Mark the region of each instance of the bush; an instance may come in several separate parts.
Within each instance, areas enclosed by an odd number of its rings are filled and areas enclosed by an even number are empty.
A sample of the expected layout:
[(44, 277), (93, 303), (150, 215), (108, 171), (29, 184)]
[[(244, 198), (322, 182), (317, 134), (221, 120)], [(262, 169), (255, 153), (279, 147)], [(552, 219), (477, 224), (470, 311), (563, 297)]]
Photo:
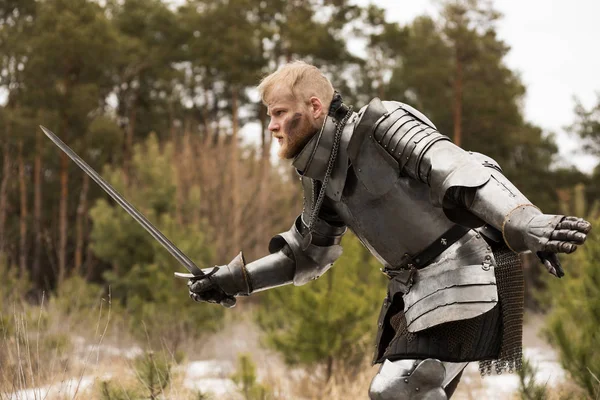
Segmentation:
[(272, 398), (267, 387), (257, 382), (256, 367), (249, 354), (243, 354), (238, 356), (238, 363), (236, 372), (231, 377), (231, 378), (238, 388), (239, 391), (243, 396), (245, 400), (267, 400)]
[(139, 392), (137, 388), (130, 388), (126, 387), (121, 384), (116, 384), (110, 380), (99, 382), (97, 393), (98, 392), (99, 400), (136, 400), (145, 398), (142, 393)]
[(352, 366), (360, 366), (366, 355), (372, 351), (376, 330), (377, 315), (384, 297), (387, 280), (379, 271), (379, 264), (362, 245), (354, 235), (348, 234), (343, 239), (344, 253), (332, 269), (316, 281), (300, 287), (287, 286), (263, 293), (263, 304), (258, 313), (258, 323), (265, 332), (267, 345), (281, 352), (286, 362), (290, 364), (321, 366), (326, 368), (325, 381), (330, 379), (334, 366), (334, 360), (344, 366), (344, 370), (351, 371)]
[(600, 269), (598, 265), (600, 258), (600, 220), (596, 220), (593, 224), (597, 229), (591, 232), (585, 244), (575, 253), (570, 255), (563, 260), (564, 267), (566, 274), (561, 280), (549, 280), (549, 292), (551, 296), (552, 307), (549, 316), (546, 330), (548, 337), (559, 353), (561, 364), (571, 375), (574, 381), (584, 389), (590, 397), (595, 398), (600, 394), (600, 382), (597, 377), (600, 377), (600, 337), (597, 330), (600, 325)]
[(527, 358), (523, 360), (522, 368), (517, 371), (519, 379), (519, 385), (518, 392), (521, 399), (526, 400), (545, 400), (548, 395), (546, 385), (542, 385), (535, 381), (535, 377), (537, 370)]
[(137, 378), (144, 388), (147, 393), (147, 397), (154, 400), (167, 386), (171, 380), (171, 363), (167, 361), (165, 357), (157, 357), (154, 352), (150, 351), (135, 360), (134, 366)]
[[(128, 214), (118, 206), (114, 206), (101, 199), (89, 212), (94, 223), (92, 233), (92, 249), (98, 257), (112, 265), (114, 269), (105, 274), (106, 282), (111, 285), (113, 299), (119, 302), (130, 317), (130, 328), (139, 338), (149, 340), (154, 344), (165, 344), (174, 352), (185, 337), (196, 337), (201, 333), (216, 329), (223, 316), (223, 308), (213, 305), (195, 303), (188, 298), (185, 281), (174, 279), (173, 272), (182, 270), (182, 266)], [(202, 221), (195, 221), (182, 214), (182, 221), (175, 221), (176, 208), (185, 213), (198, 206), (200, 192), (195, 187), (188, 190), (182, 204), (176, 204), (177, 172), (172, 164), (173, 152), (172, 146), (166, 144), (162, 149), (155, 135), (151, 135), (145, 143), (135, 147), (129, 179), (130, 185), (125, 191), (124, 174), (121, 169), (105, 168), (103, 175), (119, 192), (128, 194), (128, 199), (172, 241), (200, 266), (208, 266), (212, 255), (212, 249), (207, 243), (207, 225)]]

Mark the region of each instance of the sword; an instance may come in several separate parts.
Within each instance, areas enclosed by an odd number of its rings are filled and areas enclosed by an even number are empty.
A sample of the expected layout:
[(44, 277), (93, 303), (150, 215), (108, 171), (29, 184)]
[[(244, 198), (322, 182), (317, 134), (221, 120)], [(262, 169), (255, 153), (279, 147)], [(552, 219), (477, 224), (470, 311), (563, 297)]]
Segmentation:
[(107, 193), (155, 239), (188, 270), (191, 274), (185, 274), (176, 272), (175, 276), (182, 278), (192, 278), (190, 277), (204, 278), (208, 277), (217, 271), (217, 266), (207, 275), (187, 256), (178, 248), (163, 234), (140, 212), (126, 200), (107, 182), (92, 168), (82, 159), (67, 145), (52, 132), (40, 124), (40, 127), (47, 137), (53, 142), (65, 153)]

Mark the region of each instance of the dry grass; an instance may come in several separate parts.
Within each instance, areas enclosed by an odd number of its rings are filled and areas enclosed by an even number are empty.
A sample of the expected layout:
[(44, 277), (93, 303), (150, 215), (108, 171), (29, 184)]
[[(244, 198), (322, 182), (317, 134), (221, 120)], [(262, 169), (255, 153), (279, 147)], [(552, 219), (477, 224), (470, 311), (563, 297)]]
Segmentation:
[[(123, 395), (110, 400), (149, 398), (148, 387), (140, 384), (140, 373), (134, 359), (150, 347), (150, 339), (145, 343), (136, 342), (127, 332), (127, 317), (112, 309), (109, 299), (99, 299), (91, 309), (83, 314), (66, 310), (52, 299), (35, 308), (21, 303), (12, 304), (10, 315), (0, 314), (0, 400), (76, 399), (107, 400), (106, 392)], [(189, 360), (220, 360), (232, 367), (221, 374), (217, 378), (226, 379), (233, 373), (238, 353), (247, 353), (258, 367), (258, 380), (269, 389), (271, 399), (317, 400), (368, 399), (368, 387), (378, 368), (366, 356), (360, 368), (349, 369), (336, 364), (330, 382), (324, 383), (324, 370), (317, 368), (293, 368), (286, 366), (278, 355), (260, 346), (260, 333), (252, 321), (252, 308), (244, 305), (227, 313), (225, 325), (220, 332), (202, 340), (190, 340), (183, 345), (186, 351), (184, 356), (167, 352), (167, 346), (157, 350), (156, 357), (163, 357), (172, 367), (168, 383), (157, 391), (160, 399), (200, 399), (239, 400), (243, 398), (232, 383), (232, 390), (223, 396), (201, 397), (197, 391), (187, 388), (189, 381), (186, 377)], [(474, 371), (464, 376), (454, 399), (480, 399), (486, 384)], [(573, 384), (565, 383), (551, 388), (548, 399), (586, 398)], [(24, 392), (28, 387), (37, 389)]]
[[(40, 399), (51, 398), (50, 384), (62, 386), (60, 398), (64, 398), (66, 392), (70, 393), (66, 397), (77, 397), (82, 383), (86, 374), (92, 373), (98, 359), (97, 349), (104, 339), (110, 320), (110, 301), (101, 301), (94, 313), (84, 316), (65, 315), (54, 302), (47, 303), (44, 298), (39, 306), (34, 307), (22, 302), (13, 302), (9, 314), (6, 309), (1, 312), (2, 319), (0, 361), (2, 367), (0, 371), (0, 399), (6, 398), (15, 399), (25, 398)], [(96, 343), (96, 347), (87, 347), (84, 343), (90, 343), (90, 338)]]

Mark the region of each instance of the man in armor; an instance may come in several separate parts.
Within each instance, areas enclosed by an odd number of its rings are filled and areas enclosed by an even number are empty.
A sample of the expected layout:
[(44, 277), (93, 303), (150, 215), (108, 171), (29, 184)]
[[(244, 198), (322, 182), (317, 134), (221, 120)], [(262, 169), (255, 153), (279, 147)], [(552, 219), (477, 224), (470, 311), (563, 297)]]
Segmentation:
[(446, 399), (451, 396), (468, 361), (479, 361), (481, 372), (512, 370), (520, 366), (523, 304), (523, 277), (517, 253), (534, 252), (550, 273), (558, 277), (564, 275), (556, 253), (571, 253), (584, 242), (592, 225), (578, 217), (545, 214), (534, 205), (503, 175), (500, 166), (490, 157), (461, 149), (440, 133), (425, 115), (406, 104), (376, 98), (357, 112), (343, 104), (330, 82), (317, 68), (302, 62), (292, 62), (262, 80), (258, 88), (271, 119), (268, 128), (280, 144), (279, 157), (291, 160), (301, 179), (304, 191), (304, 209), (288, 231), (276, 235), (269, 244), (270, 255), (247, 264), (241, 253), (228, 264), (202, 278), (190, 279), (188, 286), (193, 300), (233, 305), (236, 297), (287, 284), (302, 285), (323, 275), (341, 254), (341, 239), (348, 226), (379, 261), (390, 280), (379, 319), (374, 362), (383, 364), (369, 387), (370, 399)]

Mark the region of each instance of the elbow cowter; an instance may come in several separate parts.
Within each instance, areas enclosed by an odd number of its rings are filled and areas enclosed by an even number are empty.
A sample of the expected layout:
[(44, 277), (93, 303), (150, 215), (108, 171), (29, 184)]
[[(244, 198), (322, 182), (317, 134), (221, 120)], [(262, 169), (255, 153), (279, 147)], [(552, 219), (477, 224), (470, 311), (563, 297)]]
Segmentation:
[(269, 251), (272, 253), (278, 252), (287, 245), (290, 249), (293, 255), (295, 263), (295, 271), (293, 281), (294, 285), (299, 286), (316, 279), (325, 273), (340, 256), (342, 252), (342, 247), (339, 243), (346, 230), (346, 226), (336, 226), (330, 225), (321, 220), (316, 229), (312, 233), (312, 240), (309, 246), (304, 250), (302, 245), (303, 235), (308, 229), (301, 216), (299, 216), (289, 231), (281, 233), (273, 237), (269, 244)]
[[(534, 238), (542, 237), (535, 232), (552, 230), (562, 216), (547, 215), (544, 219), (540, 217), (543, 213), (504, 176), (501, 169), (495, 161), (484, 155), (472, 152), (467, 152), (448, 142), (436, 144), (426, 158), (431, 167), (429, 177), (431, 189), (432, 203), (443, 207), (446, 216), (454, 222), (471, 227), (477, 227), (487, 223), (502, 233), (503, 240), (511, 250), (518, 253), (537, 248), (544, 243), (533, 243)], [(535, 217), (536, 223), (531, 224)]]

